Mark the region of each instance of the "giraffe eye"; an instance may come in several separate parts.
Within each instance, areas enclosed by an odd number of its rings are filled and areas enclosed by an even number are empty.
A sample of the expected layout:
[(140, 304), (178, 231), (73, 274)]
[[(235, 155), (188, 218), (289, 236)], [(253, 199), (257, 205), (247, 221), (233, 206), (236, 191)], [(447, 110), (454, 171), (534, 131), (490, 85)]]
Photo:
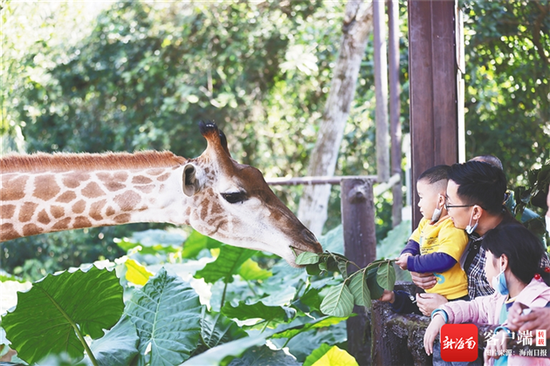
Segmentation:
[(232, 203), (237, 203), (244, 202), (247, 198), (245, 192), (240, 191), (240, 192), (223, 193), (221, 194), (224, 199), (228, 202), (234, 204)]

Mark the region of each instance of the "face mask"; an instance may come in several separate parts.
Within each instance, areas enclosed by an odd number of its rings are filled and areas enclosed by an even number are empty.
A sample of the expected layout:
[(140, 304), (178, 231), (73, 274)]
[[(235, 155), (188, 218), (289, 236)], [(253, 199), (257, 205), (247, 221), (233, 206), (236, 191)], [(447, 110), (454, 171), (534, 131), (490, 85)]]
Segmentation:
[(471, 227), (473, 215), (473, 210), (471, 214), (469, 224), (466, 226), (465, 231), (466, 231), (468, 235), (472, 234), (477, 227), (478, 225), (478, 221), (472, 226)]
[[(440, 219), (442, 210), (438, 207), (436, 207), (432, 215), (431, 220), (432, 223), (435, 223)], [(438, 200), (440, 199), (440, 195), (438, 195)]]
[(498, 292), (502, 295), (508, 295), (509, 291), (507, 287), (506, 278), (505, 280), (504, 270), (501, 269), (501, 271), (497, 276), (493, 277), (492, 282), (492, 287)]

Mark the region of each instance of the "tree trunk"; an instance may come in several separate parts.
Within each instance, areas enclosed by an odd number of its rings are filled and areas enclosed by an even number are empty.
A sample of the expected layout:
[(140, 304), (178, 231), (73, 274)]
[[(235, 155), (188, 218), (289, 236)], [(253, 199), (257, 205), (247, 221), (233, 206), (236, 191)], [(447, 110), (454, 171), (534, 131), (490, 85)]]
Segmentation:
[[(354, 97), (356, 82), (358, 75), (361, 61), (364, 55), (368, 35), (372, 29), (372, 2), (349, 0), (346, 6), (343, 27), (343, 37), (341, 42), (340, 51), (333, 74), (330, 91), (322, 118), (317, 141), (310, 158), (308, 170), (308, 176), (333, 176), (346, 121), (349, 115), (350, 107)], [(305, 186), (298, 208), (298, 218), (315, 234), (320, 235), (327, 216), (327, 210), (331, 185), (316, 185), (314, 186)]]
[(389, 145), (388, 122), (388, 109), (387, 102), (388, 98), (387, 55), (385, 24), (385, 2), (381, 1), (373, 1), (374, 47), (374, 72), (375, 84), (376, 106), (376, 146), (378, 182), (385, 182), (389, 180), (389, 173), (390, 169), (389, 162)]
[[(392, 175), (398, 174), (401, 178), (402, 149), (402, 138), (400, 118), (400, 96), (399, 63), (400, 58), (399, 47), (399, 2), (396, 0), (388, 0), (389, 26), (389, 39), (388, 43), (389, 65), (390, 113), (391, 156), (391, 171)], [(401, 179), (392, 188), (393, 201), (392, 210), (392, 224), (394, 228), (401, 223), (402, 219), (403, 196)]]

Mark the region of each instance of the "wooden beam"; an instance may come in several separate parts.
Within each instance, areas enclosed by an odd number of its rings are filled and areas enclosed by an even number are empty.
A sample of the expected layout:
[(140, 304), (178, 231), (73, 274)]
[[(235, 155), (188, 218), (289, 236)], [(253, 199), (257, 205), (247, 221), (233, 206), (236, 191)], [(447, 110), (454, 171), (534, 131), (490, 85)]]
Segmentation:
[(417, 205), (419, 199), (416, 193), (416, 179), (425, 170), (437, 164), (452, 164), (458, 162), (457, 67), (456, 63), (455, 22), (456, 1), (409, 1), (408, 5), (409, 29), (409, 63), (410, 85), (410, 122), (412, 161), (413, 213), (413, 227), (417, 226), (422, 217)]

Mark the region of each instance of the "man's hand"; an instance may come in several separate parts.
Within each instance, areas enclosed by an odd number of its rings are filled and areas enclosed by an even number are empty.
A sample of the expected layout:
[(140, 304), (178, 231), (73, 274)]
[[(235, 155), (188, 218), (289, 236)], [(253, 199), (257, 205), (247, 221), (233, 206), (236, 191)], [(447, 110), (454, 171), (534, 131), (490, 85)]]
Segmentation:
[(379, 300), (382, 301), (393, 303), (395, 302), (395, 295), (393, 291), (385, 290), (384, 289), (383, 294)]
[(410, 253), (404, 253), (397, 259), (395, 263), (403, 270), (407, 270), (408, 269), (407, 262), (408, 257), (413, 255)]
[(542, 308), (532, 308), (528, 314), (522, 314), (525, 306), (517, 302), (516, 302), (509, 308), (508, 319), (508, 328), (513, 331), (524, 331), (546, 330), (547, 337), (550, 337), (550, 308), (546, 307)]
[(410, 272), (413, 283), (424, 290), (432, 288), (437, 284), (437, 278), (431, 273), (426, 273)]
[(443, 296), (438, 294), (432, 293), (421, 293), (416, 295), (417, 304), (421, 312), (426, 316), (431, 316), (432, 311), (440, 307), (449, 301)]

